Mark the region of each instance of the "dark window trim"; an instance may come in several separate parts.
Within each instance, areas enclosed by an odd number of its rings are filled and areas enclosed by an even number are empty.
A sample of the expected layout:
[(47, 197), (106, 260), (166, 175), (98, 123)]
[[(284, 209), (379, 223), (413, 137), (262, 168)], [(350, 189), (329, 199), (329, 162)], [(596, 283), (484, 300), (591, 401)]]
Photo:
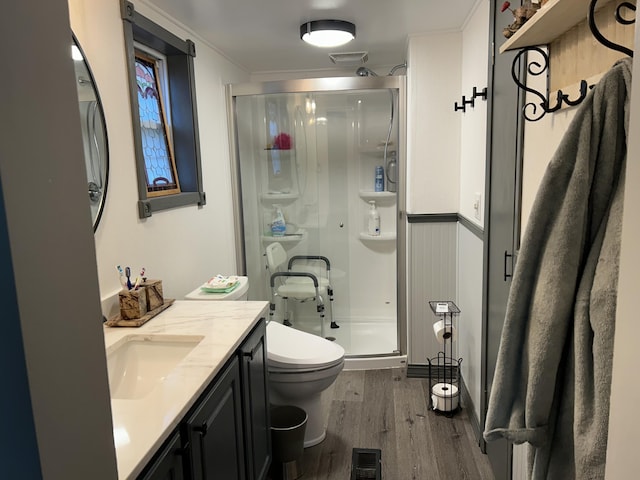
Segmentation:
[[(189, 205), (206, 205), (206, 198), (203, 186), (196, 103), (194, 66), (195, 46), (191, 40), (183, 40), (135, 11), (134, 5), (126, 0), (121, 0), (121, 15), (123, 19), (126, 52), (130, 89), (130, 94), (139, 195), (138, 212), (140, 218), (150, 217), (154, 212)], [(145, 169), (138, 113), (138, 103), (136, 87), (134, 41), (159, 51), (166, 56), (168, 74), (173, 144), (177, 170), (182, 193), (158, 197), (148, 197), (147, 192)]]

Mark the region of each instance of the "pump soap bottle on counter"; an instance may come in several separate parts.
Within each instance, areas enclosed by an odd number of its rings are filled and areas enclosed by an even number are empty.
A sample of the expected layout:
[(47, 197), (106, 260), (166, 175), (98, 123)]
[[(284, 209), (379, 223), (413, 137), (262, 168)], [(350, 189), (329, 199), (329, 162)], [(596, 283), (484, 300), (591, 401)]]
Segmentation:
[(375, 201), (369, 201), (370, 207), (368, 214), (367, 225), (368, 225), (367, 229), (367, 233), (372, 236), (380, 236), (380, 216), (378, 211), (376, 207)]

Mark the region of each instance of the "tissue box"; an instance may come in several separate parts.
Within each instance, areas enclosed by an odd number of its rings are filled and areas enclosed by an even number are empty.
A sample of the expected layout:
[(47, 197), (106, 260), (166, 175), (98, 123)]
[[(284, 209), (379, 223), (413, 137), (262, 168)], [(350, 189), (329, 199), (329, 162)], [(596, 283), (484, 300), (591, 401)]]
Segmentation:
[(140, 289), (144, 289), (146, 291), (147, 301), (147, 311), (151, 311), (156, 309), (164, 304), (162, 280), (147, 280), (142, 283)]
[(145, 315), (148, 311), (147, 292), (145, 288), (139, 288), (136, 290), (123, 290), (119, 292), (120, 316), (126, 320), (138, 319)]

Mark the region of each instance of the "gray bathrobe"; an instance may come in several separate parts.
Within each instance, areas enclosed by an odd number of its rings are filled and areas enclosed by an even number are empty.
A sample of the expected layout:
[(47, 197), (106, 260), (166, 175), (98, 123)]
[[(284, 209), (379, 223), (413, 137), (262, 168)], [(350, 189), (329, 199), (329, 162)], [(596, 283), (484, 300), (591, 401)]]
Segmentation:
[(510, 292), (484, 434), (487, 442), (502, 437), (517, 443), (530, 442), (529, 466), (531, 479), (584, 480), (604, 478), (606, 453), (617, 290), (629, 98), (632, 62), (629, 58), (618, 61), (588, 95), (576, 114), (548, 167), (538, 192), (521, 246)]

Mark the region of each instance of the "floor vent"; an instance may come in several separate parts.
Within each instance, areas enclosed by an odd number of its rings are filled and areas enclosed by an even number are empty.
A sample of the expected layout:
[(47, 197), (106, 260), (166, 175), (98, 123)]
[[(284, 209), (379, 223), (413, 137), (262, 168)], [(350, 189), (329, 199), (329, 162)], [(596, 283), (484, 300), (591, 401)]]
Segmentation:
[(351, 480), (381, 480), (381, 449), (353, 448), (352, 459), (352, 467)]

